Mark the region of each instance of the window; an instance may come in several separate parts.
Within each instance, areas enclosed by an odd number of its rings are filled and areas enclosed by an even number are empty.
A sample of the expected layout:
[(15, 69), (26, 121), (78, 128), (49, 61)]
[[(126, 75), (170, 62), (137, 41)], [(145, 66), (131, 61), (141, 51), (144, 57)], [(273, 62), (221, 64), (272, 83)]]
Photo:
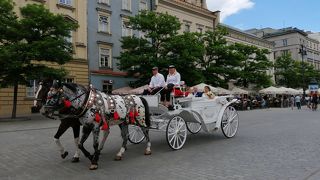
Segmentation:
[(110, 5), (108, 4), (110, 3), (109, 0), (98, 0), (98, 3)]
[(282, 53), (282, 55), (288, 55), (289, 54), (289, 50), (283, 50)]
[(283, 39), (283, 46), (287, 46), (288, 44), (287, 43), (287, 39)]
[(74, 81), (74, 79), (72, 78), (64, 78), (62, 81), (62, 82), (67, 83), (73, 83)]
[(125, 19), (123, 19), (122, 22), (122, 36), (132, 36), (132, 30), (129, 25), (129, 20)]
[(37, 93), (37, 88), (38, 88), (37, 86), (38, 84), (36, 80), (29, 80), (29, 83), (26, 88), (26, 97), (31, 97), (29, 98), (35, 97), (36, 91)]
[(109, 20), (110, 22), (110, 17), (106, 15), (99, 15), (99, 31), (102, 32), (110, 33), (110, 24)]
[(65, 37), (65, 40), (70, 43), (72, 43), (73, 40), (72, 35), (72, 31), (69, 32), (69, 37)]
[(99, 49), (99, 59), (100, 57), (99, 63), (99, 67), (104, 68), (111, 68), (111, 49), (109, 48), (103, 48), (105, 47)]
[(144, 0), (140, 0), (139, 7), (140, 12), (142, 10), (147, 10), (147, 2)]
[(190, 32), (190, 27), (192, 26), (188, 23), (187, 22), (184, 26), (184, 32)]
[(107, 81), (103, 81), (102, 86), (102, 91), (107, 94), (112, 94), (113, 85), (113, 81), (111, 80), (105, 80)]
[(131, 0), (122, 0), (122, 9), (131, 11)]
[(68, 6), (72, 6), (72, 0), (59, 0), (59, 4), (68, 5)]
[(198, 24), (196, 30), (196, 32), (201, 33), (203, 33), (203, 29), (204, 27), (203, 26)]

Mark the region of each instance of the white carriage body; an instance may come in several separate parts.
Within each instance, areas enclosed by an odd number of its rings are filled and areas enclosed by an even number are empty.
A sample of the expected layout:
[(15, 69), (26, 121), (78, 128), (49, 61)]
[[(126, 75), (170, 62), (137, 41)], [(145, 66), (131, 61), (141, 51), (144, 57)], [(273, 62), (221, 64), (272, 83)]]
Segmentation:
[[(233, 96), (218, 96), (213, 99), (209, 99), (205, 97), (184, 97), (175, 99), (174, 107), (175, 105), (175, 110), (171, 111), (167, 111), (165, 107), (160, 104), (158, 96), (144, 96), (148, 103), (150, 108), (151, 114), (160, 114), (160, 115), (153, 118), (153, 120), (160, 119), (165, 120), (169, 120), (173, 117), (178, 115), (182, 117), (186, 122), (197, 123), (201, 124), (204, 131), (208, 132), (212, 132), (215, 130), (219, 129), (223, 113), (226, 107), (235, 102), (237, 100), (232, 100), (228, 101), (227, 99)], [(161, 115), (159, 112), (163, 112)]]
[[(213, 99), (209, 99), (206, 97), (181, 97), (177, 98), (173, 97), (171, 99), (174, 110), (169, 111), (167, 107), (163, 106), (160, 102), (160, 95), (149, 95), (144, 97), (148, 103), (151, 117), (151, 124), (150, 129), (154, 129), (166, 132), (166, 135), (168, 144), (172, 149), (177, 150), (182, 148), (186, 140), (187, 130), (191, 133), (194, 134), (198, 133), (201, 129), (209, 134), (221, 128), (223, 133), (227, 138), (231, 138), (236, 134), (238, 127), (238, 114), (231, 104), (237, 101), (232, 96), (218, 96)], [(139, 141), (132, 141), (136, 144), (141, 142), (144, 138), (142, 133), (136, 127), (131, 127), (129, 130), (129, 139), (139, 139)], [(143, 136), (136, 137), (138, 133)]]

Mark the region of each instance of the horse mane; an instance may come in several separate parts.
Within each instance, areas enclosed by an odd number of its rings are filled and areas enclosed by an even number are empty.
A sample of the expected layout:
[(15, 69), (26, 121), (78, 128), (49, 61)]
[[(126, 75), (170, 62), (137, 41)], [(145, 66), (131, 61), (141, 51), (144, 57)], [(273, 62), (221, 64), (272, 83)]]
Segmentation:
[(66, 87), (72, 91), (73, 93), (77, 93), (77, 89), (78, 85), (74, 83), (62, 83), (62, 85)]

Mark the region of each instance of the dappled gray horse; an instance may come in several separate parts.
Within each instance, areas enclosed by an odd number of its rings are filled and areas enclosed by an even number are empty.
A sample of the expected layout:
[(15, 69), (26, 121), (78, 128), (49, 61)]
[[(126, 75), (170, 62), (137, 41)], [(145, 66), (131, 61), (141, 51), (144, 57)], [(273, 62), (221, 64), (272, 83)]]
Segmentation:
[[(90, 158), (91, 164), (90, 169), (94, 170), (98, 168), (98, 162), (100, 153), (108, 136), (111, 125), (119, 125), (123, 142), (121, 147), (114, 160), (121, 160), (124, 153), (125, 152), (129, 134), (128, 129), (128, 124), (139, 126), (145, 135), (147, 142), (147, 147), (144, 153), (146, 155), (151, 155), (151, 145), (148, 128), (150, 125), (150, 119), (149, 110), (147, 102), (144, 98), (133, 95), (128, 95), (124, 97), (120, 96), (111, 96), (91, 88), (87, 89), (80, 85), (72, 83), (62, 83), (61, 86), (55, 87), (48, 92), (48, 96), (46, 102), (41, 111), (43, 115), (52, 118), (54, 117), (63, 118), (69, 117), (78, 118), (83, 126), (82, 136), (79, 145), (80, 149), (89, 160)], [(93, 135), (93, 143), (94, 153), (90, 154), (83, 145), (92, 131)], [(100, 129), (102, 129), (102, 138), (100, 143), (99, 140)]]

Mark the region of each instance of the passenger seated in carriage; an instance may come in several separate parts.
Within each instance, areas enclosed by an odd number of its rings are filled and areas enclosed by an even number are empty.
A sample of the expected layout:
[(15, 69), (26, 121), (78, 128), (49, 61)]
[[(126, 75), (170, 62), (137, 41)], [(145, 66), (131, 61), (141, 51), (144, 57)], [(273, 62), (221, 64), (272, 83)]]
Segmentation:
[(152, 69), (152, 73), (153, 75), (150, 82), (148, 89), (145, 89), (143, 93), (143, 95), (153, 95), (157, 93), (164, 88), (165, 84), (165, 80), (163, 75), (162, 74), (158, 72), (158, 67), (153, 67)]
[(202, 97), (203, 93), (203, 92), (198, 91), (198, 88), (196, 87), (190, 87), (188, 91), (189, 93), (187, 97)]
[(210, 99), (214, 99), (215, 95), (214, 94), (211, 90), (209, 86), (205, 86), (204, 89), (204, 94), (203, 92), (202, 97), (206, 97)]
[(166, 86), (164, 88), (161, 93), (161, 100), (164, 104), (165, 106), (169, 107), (170, 105), (170, 95), (172, 91), (173, 91), (175, 87), (180, 87), (181, 76), (180, 75), (176, 70), (174, 65), (170, 65), (168, 68), (169, 73), (168, 73), (166, 82)]

